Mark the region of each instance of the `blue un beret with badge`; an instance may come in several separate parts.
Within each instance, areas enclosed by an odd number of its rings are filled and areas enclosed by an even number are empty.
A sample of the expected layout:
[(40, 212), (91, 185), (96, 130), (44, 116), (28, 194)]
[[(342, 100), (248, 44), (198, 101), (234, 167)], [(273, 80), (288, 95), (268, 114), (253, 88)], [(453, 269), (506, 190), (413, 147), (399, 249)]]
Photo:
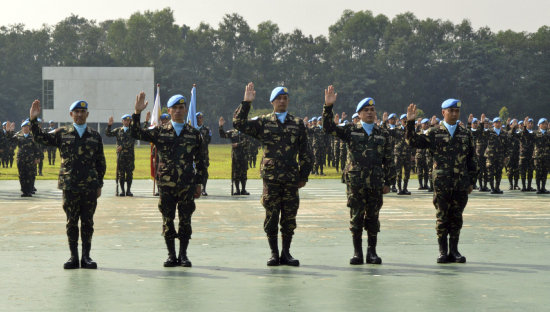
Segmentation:
[(183, 95), (177, 94), (176, 94), (169, 99), (167, 103), (167, 107), (170, 108), (175, 105), (178, 104), (186, 104), (186, 99)]
[(425, 118), (421, 120), (421, 124), (424, 124), (428, 122), (430, 120), (427, 118)]
[(70, 107), (70, 112), (74, 111), (76, 109), (86, 109), (86, 111), (88, 107), (88, 103), (86, 101), (80, 100), (76, 100), (78, 101), (73, 102), (71, 106)]
[(401, 120), (402, 119), (406, 119), (407, 118), (407, 114), (405, 113), (406, 114), (402, 114), (399, 119)]
[(365, 98), (359, 102), (356, 108), (356, 113), (357, 113), (363, 109), (363, 107), (368, 106), (375, 106), (375, 102), (373, 98), (368, 97), (366, 98)]
[(360, 118), (359, 117), (358, 113), (354, 113), (352, 116), (352, 119), (356, 118)]
[(478, 122), (478, 119), (474, 117), (472, 120), (472, 123), (474, 123)]
[(201, 112), (197, 112), (196, 115), (196, 117), (203, 116), (203, 113)]
[(126, 114), (121, 117), (122, 120), (127, 119), (131, 119), (131, 115), (130, 114)]
[(49, 123), (56, 123), (52, 120), (50, 120)]
[(519, 121), (518, 124), (521, 125), (525, 122), (523, 121)]
[(547, 122), (549, 121), (545, 118), (540, 118), (538, 122), (537, 126), (541, 126), (539, 125), (545, 122)]
[(461, 106), (461, 101), (457, 99), (448, 99), (444, 101), (441, 106), (442, 109), (453, 108), (460, 108)]
[(7, 122), (3, 122), (2, 125), (2, 126), (6, 126), (7, 124)]
[(397, 117), (396, 113), (391, 113), (388, 117), (388, 119), (396, 118)]
[(492, 121), (493, 123), (500, 122), (501, 122), (501, 119), (499, 117), (495, 117)]
[(165, 113), (161, 115), (160, 118), (162, 120), (166, 119), (170, 119), (170, 115)]
[(280, 86), (282, 87), (277, 87), (272, 90), (270, 98), (270, 102), (273, 102), (279, 95), (288, 94), (288, 89), (285, 87)]
[(29, 126), (30, 124), (29, 120), (28, 119), (26, 120), (21, 124), (21, 128), (25, 126)]

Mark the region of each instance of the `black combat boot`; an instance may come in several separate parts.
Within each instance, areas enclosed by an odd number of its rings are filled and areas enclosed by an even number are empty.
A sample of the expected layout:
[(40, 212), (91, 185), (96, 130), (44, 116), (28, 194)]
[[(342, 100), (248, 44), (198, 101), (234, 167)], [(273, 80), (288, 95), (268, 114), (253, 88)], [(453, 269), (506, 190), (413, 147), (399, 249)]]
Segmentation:
[(494, 183), (492, 179), (490, 182), (491, 192), (491, 194), (499, 194), (494, 185)]
[(428, 178), (424, 178), (424, 190), (429, 190), (428, 182)]
[(165, 242), (168, 250), (168, 257), (166, 261), (164, 263), (164, 267), (173, 267), (181, 265), (176, 257), (175, 246), (175, 241), (173, 238), (169, 239), (170, 238), (165, 238)]
[(406, 195), (411, 195), (411, 194), (408, 190), (408, 180), (404, 180), (403, 187), (403, 194)]
[(528, 178), (528, 191), (532, 192), (536, 192), (537, 190), (533, 188), (532, 187), (532, 176), (529, 180)]
[(398, 187), (397, 195), (406, 195), (403, 193), (401, 180), (398, 180), (397, 183), (397, 189)]
[(268, 241), (270, 248), (271, 252), (271, 256), (268, 260), (267, 262), (267, 266), (278, 266), (279, 264), (279, 256), (278, 241), (278, 237), (276, 236), (274, 237), (268, 237)]
[(250, 193), (246, 191), (246, 180), (242, 181), (241, 180), (242, 188), (242, 192), (241, 190), (240, 195), (250, 195)]
[(522, 177), (521, 181), (522, 183), (522, 187), (521, 192), (527, 192), (528, 190), (526, 187), (525, 178)]
[(424, 190), (423, 181), (423, 180), (419, 175), (418, 181), (419, 179), (419, 185), (418, 190)]
[(358, 235), (353, 235), (353, 239), (354, 253), (353, 257), (350, 260), (350, 264), (353, 265), (357, 265), (364, 264), (364, 260), (362, 248), (362, 238), (360, 234)]
[(393, 185), (392, 183), (391, 192), (396, 193), (397, 191), (396, 187), (395, 186), (395, 181)]
[(514, 190), (520, 190), (519, 186), (518, 185), (519, 179), (516, 175), (514, 178)]
[(125, 187), (124, 185), (125, 181), (123, 180), (119, 180), (119, 184), (120, 184), (121, 191), (119, 195), (120, 197), (124, 197), (126, 196)]
[(509, 189), (510, 190), (514, 190), (513, 176), (512, 178), (512, 176), (508, 176), (509, 184), (510, 184)]
[(133, 194), (131, 192), (132, 179), (128, 179), (126, 183), (127, 185), (126, 196), (133, 197)]
[(448, 244), (447, 235), (444, 236), (440, 237), (438, 237), (439, 251), (439, 255), (437, 259), (437, 263), (449, 263), (447, 254), (448, 252)]
[(239, 181), (237, 180), (235, 180), (235, 184), (236, 192), (233, 193), (233, 195), (241, 195), (239, 184)]
[(495, 185), (497, 193), (499, 194), (503, 194), (503, 191), (500, 190), (501, 179), (497, 177), (496, 180), (496, 185)]
[(186, 239), (180, 239), (180, 246), (178, 260), (181, 266), (184, 267), (191, 267), (192, 265), (191, 261), (188, 259), (187, 254), (186, 252), (189, 244), (189, 238), (184, 238)]
[(543, 194), (549, 194), (550, 192), (550, 191), (546, 190), (546, 187), (545, 189), (547, 179), (546, 176), (543, 176), (541, 182), (541, 187)]
[(457, 237), (450, 237), (449, 240), (449, 247), (448, 262), (464, 263), (466, 262), (466, 258), (459, 253), (458, 248), (458, 244), (459, 238)]
[(78, 243), (76, 242), (74, 243), (69, 243), (69, 244), (71, 255), (67, 262), (64, 263), (64, 269), (77, 269), (80, 267), (79, 266)]
[(377, 240), (377, 236), (370, 236), (369, 234), (368, 239), (368, 243), (366, 259), (366, 263), (369, 264), (380, 264), (382, 263), (382, 259), (377, 255), (376, 250)]
[(205, 181), (202, 185), (202, 191), (201, 195), (204, 196), (208, 196), (207, 192), (206, 191), (206, 186), (207, 182)]
[(541, 188), (541, 182), (539, 178), (536, 178), (536, 182), (537, 190), (536, 194), (544, 194), (543, 190)]
[(90, 257), (91, 243), (82, 243), (82, 251), (81, 266), (82, 268), (91, 269), (97, 269), (97, 263), (93, 261)]
[(279, 261), (280, 264), (283, 265), (295, 266), (299, 266), (300, 264), (298, 259), (293, 258), (289, 251), (292, 239), (292, 236), (283, 236), (282, 239), (282, 248), (281, 255)]

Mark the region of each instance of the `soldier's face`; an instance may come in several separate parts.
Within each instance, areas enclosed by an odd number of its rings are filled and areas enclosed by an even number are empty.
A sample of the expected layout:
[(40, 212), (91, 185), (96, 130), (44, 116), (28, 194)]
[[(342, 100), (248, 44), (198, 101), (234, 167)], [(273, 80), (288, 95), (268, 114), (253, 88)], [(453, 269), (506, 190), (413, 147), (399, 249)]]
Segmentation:
[(202, 126), (203, 122), (203, 117), (204, 116), (201, 115), (197, 116), (197, 124), (198, 126)]
[(374, 123), (376, 116), (375, 106), (366, 106), (358, 112), (360, 120), (366, 123)]
[(442, 114), (444, 118), (445, 122), (449, 123), (448, 124), (452, 125), (456, 124), (456, 123), (460, 116), (460, 109), (458, 108), (448, 108), (442, 110)]
[(473, 129), (477, 129), (478, 125), (478, 122), (474, 122), (476, 123), (472, 123), (472, 127)]
[(427, 130), (429, 127), (428, 123), (424, 123), (422, 124), (421, 125), (421, 126), (423, 130)]
[(394, 118), (392, 118), (388, 120), (389, 124), (394, 125), (396, 124), (396, 119)]
[(493, 123), (493, 127), (496, 129), (501, 129), (502, 125), (502, 124), (500, 121), (498, 122)]
[(357, 124), (358, 122), (359, 124), (360, 118), (359, 117), (355, 117), (354, 119), (353, 117), (353, 123)]
[(89, 113), (87, 110), (88, 109), (77, 108), (70, 112), (70, 116), (72, 117), (74, 123), (78, 124), (76, 125), (81, 125), (85, 124)]
[(288, 105), (289, 101), (289, 98), (287, 94), (283, 94), (276, 97), (271, 104), (273, 105), (274, 111), (275, 112), (279, 113), (286, 112), (287, 110)]
[(30, 127), (28, 126), (24, 126), (23, 128), (22, 126), (22, 131), (24, 134), (28, 134), (30, 131)]
[(168, 111), (171, 116), (171, 120), (172, 120), (177, 123), (183, 123), (187, 114), (187, 108), (185, 104), (177, 104), (175, 105), (174, 105), (170, 108), (168, 108)]
[(548, 122), (544, 122), (540, 124), (539, 127), (539, 128), (543, 130), (547, 130), (548, 128)]
[(533, 125), (534, 124), (530, 121), (529, 120), (526, 124), (526, 128), (528, 129), (532, 129)]
[(124, 120), (123, 118), (122, 123), (124, 127), (128, 127), (130, 126), (130, 122), (131, 120), (127, 118), (125, 119)]
[(55, 127), (55, 123), (50, 123), (50, 127)]

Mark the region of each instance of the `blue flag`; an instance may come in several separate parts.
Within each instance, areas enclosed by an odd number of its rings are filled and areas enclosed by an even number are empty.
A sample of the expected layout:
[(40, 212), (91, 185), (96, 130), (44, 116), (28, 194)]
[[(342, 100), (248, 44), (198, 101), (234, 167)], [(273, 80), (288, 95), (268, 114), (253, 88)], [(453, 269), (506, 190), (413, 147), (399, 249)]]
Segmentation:
[(196, 111), (197, 113), (196, 104), (196, 88), (194, 85), (191, 91), (191, 97), (188, 112), (187, 121), (192, 127), (197, 128), (197, 124)]

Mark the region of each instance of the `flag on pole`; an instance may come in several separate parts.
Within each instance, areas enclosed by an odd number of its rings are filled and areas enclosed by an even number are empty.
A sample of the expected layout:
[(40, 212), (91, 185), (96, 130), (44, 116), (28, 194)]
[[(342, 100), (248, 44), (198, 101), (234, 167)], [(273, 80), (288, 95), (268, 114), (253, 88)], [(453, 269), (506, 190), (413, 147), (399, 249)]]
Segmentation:
[[(157, 84), (157, 90), (152, 113), (150, 124), (150, 128), (156, 127), (160, 125), (161, 106), (160, 99), (160, 84)], [(150, 165), (150, 170), (151, 178), (154, 180), (156, 176), (156, 159), (157, 153), (156, 149), (151, 142)]]
[(196, 86), (194, 83), (191, 92), (191, 97), (188, 112), (187, 121), (192, 127), (197, 128), (197, 120), (196, 115), (197, 111), (196, 106)]

